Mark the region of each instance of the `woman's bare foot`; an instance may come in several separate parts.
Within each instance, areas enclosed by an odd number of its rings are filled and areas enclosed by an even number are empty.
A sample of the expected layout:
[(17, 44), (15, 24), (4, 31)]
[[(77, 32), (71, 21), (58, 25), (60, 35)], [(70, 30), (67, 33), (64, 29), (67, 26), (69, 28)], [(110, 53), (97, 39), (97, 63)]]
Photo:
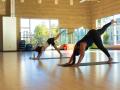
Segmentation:
[(108, 64), (112, 64), (111, 63), (113, 59), (112, 60), (111, 56), (107, 62)]
[(60, 52), (60, 60), (62, 58), (62, 54)]
[(72, 66), (74, 64), (66, 63), (65, 62), (64, 66)]
[(74, 67), (79, 67), (80, 65), (80, 63), (76, 63), (76, 64), (71, 65)]

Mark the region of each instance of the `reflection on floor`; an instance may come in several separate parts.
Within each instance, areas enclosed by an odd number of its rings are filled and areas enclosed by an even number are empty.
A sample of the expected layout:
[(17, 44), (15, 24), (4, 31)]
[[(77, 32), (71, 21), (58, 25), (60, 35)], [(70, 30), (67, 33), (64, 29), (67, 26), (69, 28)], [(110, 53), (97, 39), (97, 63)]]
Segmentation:
[[(47, 51), (43, 53), (42, 57), (50, 58), (51, 57), (51, 59), (41, 59), (39, 61), (37, 60), (30, 60), (29, 57), (31, 57), (33, 53), (34, 52), (0, 52), (0, 90), (120, 90), (120, 72), (119, 67), (120, 69), (120, 63), (113, 64), (109, 65), (109, 64), (96, 65), (92, 65), (75, 67), (63, 67), (57, 66), (57, 64), (66, 62), (70, 59), (68, 58), (57, 59), (53, 59), (52, 58), (56, 57), (59, 57), (59, 54), (55, 51)], [(82, 62), (83, 63), (94, 62), (107, 61), (107, 58), (104, 53), (98, 50), (87, 50), (84, 58)], [(114, 59), (114, 62), (119, 62), (120, 52), (119, 50), (109, 50), (110, 53)], [(72, 51), (61, 51), (63, 55), (63, 57), (70, 57), (70, 56), (72, 53)]]

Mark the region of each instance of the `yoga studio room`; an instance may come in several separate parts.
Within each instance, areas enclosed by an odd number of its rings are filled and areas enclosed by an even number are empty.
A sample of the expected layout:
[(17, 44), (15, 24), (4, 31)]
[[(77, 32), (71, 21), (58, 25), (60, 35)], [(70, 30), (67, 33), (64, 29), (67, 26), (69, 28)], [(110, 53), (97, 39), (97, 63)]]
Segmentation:
[(120, 90), (120, 0), (0, 0), (0, 90)]

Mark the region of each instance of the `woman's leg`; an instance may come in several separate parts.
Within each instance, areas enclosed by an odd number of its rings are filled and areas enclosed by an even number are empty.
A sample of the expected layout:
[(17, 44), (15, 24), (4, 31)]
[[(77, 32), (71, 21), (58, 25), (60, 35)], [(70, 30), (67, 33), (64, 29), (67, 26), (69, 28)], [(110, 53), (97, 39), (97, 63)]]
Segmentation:
[(96, 44), (98, 48), (104, 52), (107, 56), (110, 61), (111, 59), (111, 57), (108, 51), (103, 45), (101, 38), (99, 35), (98, 36), (96, 32), (93, 36), (94, 43)]
[(45, 49), (50, 45), (46, 42), (44, 45)]
[(54, 45), (52, 46), (56, 49), (54, 50), (57, 50), (60, 55), (60, 58), (62, 58), (62, 54), (59, 49), (58, 49), (56, 45)]
[(100, 29), (96, 30), (98, 34), (99, 32), (99, 35), (102, 35), (112, 23), (110, 22), (106, 24)]

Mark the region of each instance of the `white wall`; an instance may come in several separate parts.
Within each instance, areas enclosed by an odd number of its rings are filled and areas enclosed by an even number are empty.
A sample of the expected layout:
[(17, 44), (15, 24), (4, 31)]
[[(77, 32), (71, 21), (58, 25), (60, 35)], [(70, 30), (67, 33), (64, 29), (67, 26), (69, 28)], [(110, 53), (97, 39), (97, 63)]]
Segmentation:
[(17, 43), (16, 30), (16, 17), (3, 17), (3, 51), (16, 51), (17, 49)]

